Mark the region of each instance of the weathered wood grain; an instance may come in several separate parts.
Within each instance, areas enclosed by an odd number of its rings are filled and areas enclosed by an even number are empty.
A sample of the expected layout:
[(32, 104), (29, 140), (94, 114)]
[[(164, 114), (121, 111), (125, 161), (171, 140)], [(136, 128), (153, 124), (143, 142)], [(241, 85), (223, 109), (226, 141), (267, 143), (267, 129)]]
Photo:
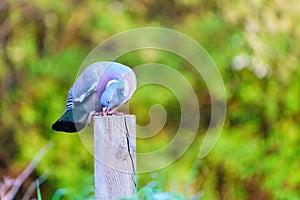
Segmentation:
[(94, 118), (94, 153), (95, 197), (96, 200), (111, 200), (128, 197), (133, 197), (136, 192), (136, 143), (136, 121), (134, 115), (114, 115), (112, 116), (98, 116)]

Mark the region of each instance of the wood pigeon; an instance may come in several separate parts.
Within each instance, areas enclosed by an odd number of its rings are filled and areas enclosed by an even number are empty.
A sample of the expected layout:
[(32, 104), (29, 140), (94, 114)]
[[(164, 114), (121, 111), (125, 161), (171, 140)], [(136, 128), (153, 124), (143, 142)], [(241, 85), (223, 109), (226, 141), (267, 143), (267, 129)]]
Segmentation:
[(104, 114), (102, 115), (112, 114), (121, 106), (127, 102), (131, 97), (136, 89), (136, 78), (134, 72), (128, 67), (122, 64), (114, 62), (98, 62), (88, 66), (78, 78), (69, 90), (66, 105), (66, 109), (63, 115), (52, 125), (52, 129), (56, 131), (60, 131), (72, 133), (73, 132), (77, 132), (81, 130), (85, 127), (86, 122), (90, 123), (92, 116), (96, 114)]

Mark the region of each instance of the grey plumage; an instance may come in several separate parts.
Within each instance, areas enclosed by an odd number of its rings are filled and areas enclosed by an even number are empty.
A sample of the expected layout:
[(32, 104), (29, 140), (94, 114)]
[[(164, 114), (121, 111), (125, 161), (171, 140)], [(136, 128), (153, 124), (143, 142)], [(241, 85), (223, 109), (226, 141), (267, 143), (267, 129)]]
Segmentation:
[(52, 129), (57, 131), (72, 132), (80, 131), (85, 126), (89, 113), (94, 112), (101, 112), (104, 108), (104, 112), (113, 112), (129, 100), (136, 88), (136, 78), (132, 70), (128, 67), (119, 63), (113, 62), (97, 62), (87, 67), (72, 86), (68, 93), (66, 104), (66, 112), (52, 125)]

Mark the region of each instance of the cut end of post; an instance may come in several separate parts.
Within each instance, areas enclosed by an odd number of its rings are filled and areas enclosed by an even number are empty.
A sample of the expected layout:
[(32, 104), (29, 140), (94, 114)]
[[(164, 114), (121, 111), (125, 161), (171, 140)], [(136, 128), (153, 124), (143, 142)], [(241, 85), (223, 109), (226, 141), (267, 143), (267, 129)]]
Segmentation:
[(109, 115), (107, 116), (96, 116), (94, 119), (94, 151), (95, 197), (96, 200), (101, 199), (116, 199), (130, 197), (134, 197), (136, 193), (136, 117), (133, 115)]
[(96, 122), (97, 121), (105, 119), (129, 119), (133, 118), (135, 121), (136, 117), (135, 115), (121, 114), (123, 115), (119, 114), (121, 115), (107, 115), (103, 116), (101, 115), (97, 115), (93, 117), (95, 124)]

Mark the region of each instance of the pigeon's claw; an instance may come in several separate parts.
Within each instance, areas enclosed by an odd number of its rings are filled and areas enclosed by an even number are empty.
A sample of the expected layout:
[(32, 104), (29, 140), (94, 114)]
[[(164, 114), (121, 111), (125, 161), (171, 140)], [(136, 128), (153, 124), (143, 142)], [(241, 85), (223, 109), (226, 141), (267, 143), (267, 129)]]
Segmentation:
[(102, 112), (91, 111), (88, 116), (88, 119), (87, 122), (89, 126), (94, 116), (102, 115)]
[(116, 115), (123, 116), (124, 114), (124, 113), (116, 111), (114, 111), (106, 113), (109, 115)]
[(94, 116), (96, 112), (95, 111), (91, 111), (88, 116), (88, 119), (87, 122), (89, 126), (91, 122), (93, 117)]
[(115, 115), (123, 116), (124, 114), (124, 113), (116, 111), (101, 112), (91, 111), (88, 116), (87, 122), (89, 126), (90, 125), (93, 118), (95, 116), (102, 115), (100, 116)]

